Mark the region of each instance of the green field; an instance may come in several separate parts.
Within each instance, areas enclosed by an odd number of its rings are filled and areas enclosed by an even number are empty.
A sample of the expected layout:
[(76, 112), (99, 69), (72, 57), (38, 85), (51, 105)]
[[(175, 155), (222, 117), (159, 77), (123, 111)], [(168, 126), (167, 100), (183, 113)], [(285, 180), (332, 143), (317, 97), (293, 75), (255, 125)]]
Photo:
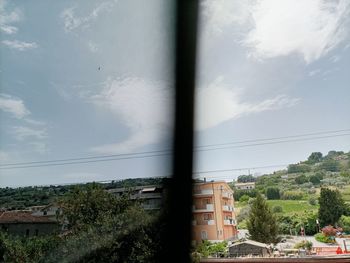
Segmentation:
[[(315, 211), (315, 213), (318, 209), (318, 205), (313, 206), (308, 203), (308, 201), (304, 200), (267, 200), (267, 202), (270, 206), (272, 208), (275, 206), (281, 206), (283, 211), (282, 214), (296, 214), (303, 213), (306, 211)], [(239, 212), (240, 208), (244, 207), (248, 204), (246, 203), (235, 202), (235, 206)]]
[(295, 214), (303, 213), (306, 211), (317, 211), (318, 209), (318, 205), (313, 206), (308, 203), (308, 201), (302, 200), (267, 200), (267, 202), (270, 206), (271, 208), (275, 206), (281, 206), (284, 214), (292, 214), (297, 213)]

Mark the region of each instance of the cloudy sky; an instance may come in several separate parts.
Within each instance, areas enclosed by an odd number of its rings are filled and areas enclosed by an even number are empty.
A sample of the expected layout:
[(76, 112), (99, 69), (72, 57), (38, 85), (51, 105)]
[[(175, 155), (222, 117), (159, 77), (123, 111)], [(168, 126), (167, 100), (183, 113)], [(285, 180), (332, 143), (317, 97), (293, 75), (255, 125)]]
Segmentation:
[[(94, 1), (18, 1), (0, 0), (0, 85), (0, 186), (9, 186), (79, 182), (166, 175), (170, 174), (169, 156), (155, 151), (170, 149), (172, 136), (172, 38), (173, 8), (168, 1), (159, 0), (145, 1), (116, 0)], [(305, 159), (313, 151), (350, 150), (350, 131), (319, 135), (317, 139), (248, 146), (244, 144), (233, 145), (228, 143), (349, 129), (350, 97), (348, 69), (350, 65), (350, 0), (333, 1), (311, 0), (306, 1), (280, 0), (248, 1), (200, 1), (200, 21), (196, 116), (196, 137), (198, 146), (215, 145), (220, 149), (204, 148), (196, 153), (196, 171), (227, 170), (294, 163)], [(119, 160), (49, 166), (17, 168), (6, 164), (27, 163), (56, 160), (110, 156), (124, 156)], [(213, 172), (199, 175), (217, 179), (230, 179), (248, 171)], [(267, 172), (278, 168), (260, 168), (249, 171), (256, 174)], [(152, 156), (136, 155), (119, 155), (152, 151)]]

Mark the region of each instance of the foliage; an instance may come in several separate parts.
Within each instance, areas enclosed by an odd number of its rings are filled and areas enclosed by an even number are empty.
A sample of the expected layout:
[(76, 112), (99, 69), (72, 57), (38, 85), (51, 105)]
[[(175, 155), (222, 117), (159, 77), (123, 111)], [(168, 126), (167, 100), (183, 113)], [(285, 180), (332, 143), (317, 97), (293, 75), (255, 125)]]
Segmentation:
[(268, 187), (266, 190), (266, 195), (267, 199), (272, 200), (276, 200), (280, 199), (280, 192), (278, 188), (274, 187)]
[(278, 225), (276, 219), (274, 215), (271, 211), (268, 205), (261, 195), (259, 193), (251, 206), (251, 209), (247, 223), (247, 227), (249, 231), (251, 238), (256, 241), (264, 243), (273, 243), (277, 242), (278, 229)]
[(247, 202), (248, 201), (250, 197), (247, 195), (242, 195), (239, 200), (241, 202)]
[(314, 164), (322, 161), (323, 157), (322, 153), (320, 152), (313, 152), (308, 158), (307, 163), (310, 164)]
[(279, 213), (283, 212), (283, 210), (281, 206), (275, 206), (272, 208), (272, 212), (275, 213)]
[(234, 198), (235, 200), (239, 200), (241, 196), (246, 195), (248, 195), (250, 197), (255, 197), (257, 193), (257, 190), (256, 189), (253, 189), (249, 190), (235, 190), (234, 193)]
[(299, 200), (303, 199), (304, 195), (304, 193), (300, 191), (286, 191), (282, 193), (282, 198), (280, 199), (289, 200)]
[(335, 240), (328, 236), (326, 236), (322, 233), (318, 233), (314, 236), (317, 241), (324, 243), (335, 243)]
[(347, 216), (343, 215), (340, 217), (339, 224), (341, 228), (342, 226), (343, 231), (347, 233), (350, 233), (350, 216)]
[(241, 208), (238, 215), (236, 217), (237, 222), (239, 223), (248, 218), (249, 216), (250, 210), (250, 206), (246, 206), (246, 207)]
[(305, 164), (290, 164), (288, 167), (288, 168), (287, 172), (290, 173), (302, 173), (309, 172), (311, 171), (311, 167), (309, 165)]
[(321, 188), (321, 191), (319, 199), (319, 217), (321, 226), (330, 225), (334, 225), (336, 224), (343, 213), (345, 209), (345, 205), (343, 200), (338, 190), (333, 190), (326, 188)]
[(321, 179), (316, 175), (313, 175), (309, 177), (309, 181), (314, 185), (319, 185), (321, 183)]
[(256, 177), (255, 177), (252, 175), (240, 175), (239, 177), (238, 175), (237, 182), (240, 183), (254, 182), (256, 181)]
[(214, 256), (222, 256), (227, 254), (227, 245), (228, 245), (226, 241), (221, 242), (213, 243), (207, 240), (203, 240), (200, 244), (198, 244), (195, 250), (195, 252), (199, 253), (202, 257), (206, 258), (211, 255)]
[(307, 177), (303, 174), (301, 175), (300, 175), (295, 178), (295, 182), (300, 185), (301, 184), (305, 183), (309, 181)]
[(300, 242), (296, 244), (295, 244), (294, 248), (299, 249), (301, 248), (307, 250), (307, 251), (311, 251), (313, 246), (313, 243), (310, 241), (306, 241), (304, 240)]
[(68, 231), (59, 236), (23, 238), (1, 235), (0, 250), (6, 262), (57, 262), (57, 258), (64, 262), (153, 262), (158, 257), (157, 253), (162, 247), (160, 240), (160, 233), (164, 230), (165, 220), (157, 214), (146, 213), (137, 202), (133, 202), (126, 198), (117, 198), (105, 191), (99, 185), (93, 184), (92, 185), (76, 188), (59, 202), (63, 208), (62, 223), (69, 219)]
[(328, 237), (332, 236), (334, 237), (338, 234), (336, 233), (340, 233), (344, 230), (343, 229), (339, 227), (337, 228), (332, 227), (334, 226), (329, 225), (325, 227), (321, 230), (324, 235)]
[(329, 159), (324, 161), (320, 164), (319, 169), (323, 169), (323, 170), (332, 172), (336, 172), (340, 171), (340, 163), (338, 161), (331, 159)]
[(308, 201), (309, 204), (313, 206), (317, 205), (317, 199), (314, 197), (310, 197)]

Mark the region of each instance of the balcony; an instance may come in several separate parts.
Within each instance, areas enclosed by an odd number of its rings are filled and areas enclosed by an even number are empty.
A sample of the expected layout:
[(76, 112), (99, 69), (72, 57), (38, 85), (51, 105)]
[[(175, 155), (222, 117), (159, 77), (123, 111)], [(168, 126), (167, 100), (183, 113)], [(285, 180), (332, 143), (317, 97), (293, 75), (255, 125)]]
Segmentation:
[(194, 196), (208, 196), (213, 195), (213, 190), (211, 189), (204, 189), (200, 190), (195, 190), (193, 193)]
[(193, 212), (197, 213), (204, 212), (213, 212), (214, 210), (214, 205), (212, 204), (206, 204), (206, 206), (202, 207), (197, 207), (193, 206)]
[(228, 192), (223, 192), (222, 195), (223, 199), (224, 198), (230, 199), (231, 198), (231, 194)]
[(235, 224), (235, 220), (233, 219), (225, 219), (224, 221), (224, 225), (234, 225)]
[(227, 211), (232, 212), (234, 211), (234, 207), (226, 205), (223, 206), (223, 211)]
[(192, 226), (203, 225), (215, 225), (215, 220), (202, 220), (198, 221), (196, 220), (192, 220)]

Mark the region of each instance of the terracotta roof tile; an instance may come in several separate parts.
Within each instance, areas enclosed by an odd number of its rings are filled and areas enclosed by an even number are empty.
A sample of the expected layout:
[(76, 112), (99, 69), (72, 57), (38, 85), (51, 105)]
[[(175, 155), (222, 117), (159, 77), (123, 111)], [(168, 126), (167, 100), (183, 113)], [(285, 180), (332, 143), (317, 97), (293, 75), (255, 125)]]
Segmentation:
[(0, 214), (0, 224), (9, 223), (56, 223), (55, 221), (44, 216), (33, 216), (30, 212), (22, 211), (5, 211)]

